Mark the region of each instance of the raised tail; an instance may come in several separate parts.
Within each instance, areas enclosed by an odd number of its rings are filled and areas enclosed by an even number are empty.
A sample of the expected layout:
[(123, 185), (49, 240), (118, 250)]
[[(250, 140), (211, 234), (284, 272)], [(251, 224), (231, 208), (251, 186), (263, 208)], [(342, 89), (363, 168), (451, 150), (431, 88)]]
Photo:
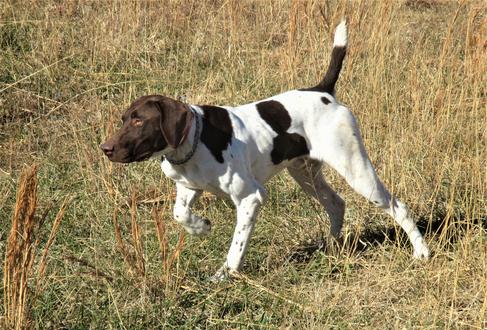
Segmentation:
[(305, 90), (311, 91), (326, 92), (330, 94), (334, 95), (335, 91), (335, 85), (338, 79), (346, 53), (347, 45), (347, 32), (346, 21), (342, 19), (342, 21), (336, 28), (334, 38), (333, 49), (331, 55), (331, 59), (327, 70), (323, 78), (319, 84), (314, 87)]

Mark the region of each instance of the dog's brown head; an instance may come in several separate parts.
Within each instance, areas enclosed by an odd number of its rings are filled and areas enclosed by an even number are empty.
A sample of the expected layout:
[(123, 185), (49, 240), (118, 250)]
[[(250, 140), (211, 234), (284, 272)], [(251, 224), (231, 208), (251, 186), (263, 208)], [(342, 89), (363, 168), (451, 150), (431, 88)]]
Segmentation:
[(109, 159), (114, 162), (128, 163), (136, 161), (142, 161), (148, 159), (155, 153), (163, 150), (169, 147), (175, 149), (183, 142), (186, 137), (192, 122), (193, 114), (187, 105), (183, 103), (164, 96), (156, 95), (151, 95), (147, 96), (143, 96), (134, 101), (122, 116), (123, 125), (116, 134), (109, 138), (100, 147)]

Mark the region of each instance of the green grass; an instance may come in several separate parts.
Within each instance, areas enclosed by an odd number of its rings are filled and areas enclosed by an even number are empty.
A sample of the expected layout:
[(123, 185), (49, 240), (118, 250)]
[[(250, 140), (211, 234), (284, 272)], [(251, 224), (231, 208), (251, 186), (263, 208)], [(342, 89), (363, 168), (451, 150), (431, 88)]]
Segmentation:
[[(116, 329), (179, 328), (294, 328), (487, 328), (487, 171), (486, 34), (487, 8), (482, 2), (414, 1), (379, 2), (247, 1), (82, 2), (76, 3), (10, 1), (0, 4), (0, 254), (5, 254), (20, 172), (33, 162), (39, 165), (38, 217), (53, 204), (44, 226), (38, 231), (40, 256), (56, 213), (65, 197), (72, 198), (50, 251), (42, 291), (37, 293), (32, 280), (27, 318), (33, 328)], [(243, 271), (245, 278), (214, 285), (207, 280), (222, 264), (233, 232), (235, 210), (231, 202), (204, 195), (194, 210), (213, 221), (213, 233), (205, 239), (185, 236), (185, 244), (165, 283), (159, 244), (151, 214), (154, 207), (162, 210), (170, 254), (175, 250), (181, 230), (171, 218), (175, 186), (161, 173), (157, 160), (127, 166), (109, 163), (97, 147), (119, 125), (122, 110), (139, 95), (157, 93), (172, 97), (185, 96), (189, 103), (235, 105), (251, 102), (290, 89), (310, 86), (318, 82), (329, 60), (333, 31), (342, 16), (348, 17), (350, 47), (337, 89), (337, 98), (349, 106), (357, 116), (370, 157), (384, 183), (410, 207), (423, 228), (434, 255), (426, 264), (411, 259), (412, 249), (391, 220), (354, 193), (336, 173), (325, 168), (326, 178), (347, 202), (345, 235), (348, 240), (340, 253), (315, 248), (328, 237), (328, 220), (324, 212), (299, 189), (285, 172), (267, 184), (270, 197), (259, 218)], [(134, 189), (140, 201), (158, 199), (158, 203), (138, 202), (136, 214), (141, 230), (146, 271), (143, 277), (130, 272), (114, 238), (113, 211), (118, 208), (123, 238), (132, 252), (128, 202)]]

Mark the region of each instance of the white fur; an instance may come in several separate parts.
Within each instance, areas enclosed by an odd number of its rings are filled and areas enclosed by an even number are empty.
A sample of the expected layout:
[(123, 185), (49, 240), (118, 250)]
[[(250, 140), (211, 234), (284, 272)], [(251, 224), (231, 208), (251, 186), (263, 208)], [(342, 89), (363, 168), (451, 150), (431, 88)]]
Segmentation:
[(336, 27), (335, 31), (333, 47), (346, 47), (348, 42), (347, 37), (347, 30), (346, 21), (342, 20), (340, 24)]

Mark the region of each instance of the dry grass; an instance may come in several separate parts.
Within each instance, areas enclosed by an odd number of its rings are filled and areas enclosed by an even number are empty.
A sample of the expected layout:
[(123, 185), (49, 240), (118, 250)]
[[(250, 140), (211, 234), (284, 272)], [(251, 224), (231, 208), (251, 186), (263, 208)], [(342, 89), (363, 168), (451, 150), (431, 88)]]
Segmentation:
[[(12, 321), (26, 299), (23, 289), (37, 287), (26, 274), (42, 269), (42, 282), (28, 310), (29, 324), (36, 328), (314, 328), (487, 328), (487, 128), (487, 8), (482, 1), (409, 0), (405, 1), (167, 1), (159, 2), (37, 2), (9, 1), (0, 3), (0, 252), (10, 261), (13, 241), (26, 245), (23, 254), (3, 267), (5, 277), (3, 316)], [(271, 196), (260, 217), (241, 280), (219, 285), (209, 284), (207, 280), (220, 266), (230, 241), (235, 215), (230, 202), (204, 195), (196, 206), (197, 212), (213, 221), (213, 234), (206, 238), (184, 237), (171, 219), (174, 185), (161, 174), (156, 160), (124, 167), (105, 160), (97, 145), (118, 126), (121, 111), (136, 97), (150, 92), (186, 98), (188, 102), (235, 105), (253, 101), (290, 89), (310, 86), (319, 80), (328, 62), (333, 29), (342, 16), (348, 17), (350, 48), (337, 89), (337, 98), (352, 109), (359, 120), (367, 149), (384, 183), (412, 209), (434, 252), (428, 264), (411, 261), (411, 248), (390, 220), (353, 193), (336, 173), (326, 169), (327, 180), (347, 201), (345, 245), (340, 253), (326, 252), (327, 219), (320, 208), (306, 197), (285, 173), (266, 185)], [(47, 210), (67, 196), (74, 196), (69, 208), (62, 207), (53, 235), (40, 228), (36, 236), (8, 234), (25, 230), (10, 222), (23, 207), (26, 218), (38, 208), (39, 219), (48, 218)], [(36, 198), (25, 194), (26, 202), (16, 203), (16, 195), (23, 194), (18, 182), (25, 164), (38, 163)], [(46, 257), (32, 246), (41, 243), (47, 248)], [(18, 267), (27, 267), (25, 275), (13, 275)]]
[(177, 277), (173, 276), (172, 270), (176, 261), (176, 268), (179, 264), (179, 257), (183, 249), (184, 245), (185, 233), (181, 230), (177, 243), (173, 251), (171, 252), (169, 247), (166, 227), (164, 222), (162, 219), (162, 212), (156, 208), (153, 208), (152, 212), (152, 217), (155, 225), (157, 237), (159, 243), (159, 247), (161, 255), (162, 267), (162, 274), (161, 279), (165, 286), (166, 290), (174, 287), (177, 283)]
[(4, 321), (6, 326), (17, 329), (21, 329), (26, 326), (27, 313), (28, 287), (28, 280), (31, 275), (31, 271), (35, 256), (35, 242), (34, 233), (37, 223), (35, 217), (35, 213), (37, 205), (37, 167), (33, 166), (25, 171), (21, 177), (17, 193), (15, 208), (12, 220), (11, 229), (7, 241), (7, 246), (4, 263)]
[[(9, 236), (8, 237), (3, 269), (4, 283), (3, 287), (4, 303), (4, 316), (0, 323), (0, 325), (8, 328), (19, 329), (29, 328), (31, 326), (29, 317), (30, 309), (37, 295), (41, 294), (49, 250), (54, 241), (66, 208), (68, 204), (68, 198), (64, 201), (53, 223), (47, 242), (44, 247), (37, 267), (37, 273), (35, 277), (33, 270), (38, 247), (41, 239), (40, 231), (48, 214), (48, 208), (40, 218), (36, 217), (36, 212), (38, 200), (37, 192), (38, 186), (37, 174), (38, 168), (36, 164), (24, 170), (20, 176)], [(35, 281), (35, 290), (31, 289)]]

